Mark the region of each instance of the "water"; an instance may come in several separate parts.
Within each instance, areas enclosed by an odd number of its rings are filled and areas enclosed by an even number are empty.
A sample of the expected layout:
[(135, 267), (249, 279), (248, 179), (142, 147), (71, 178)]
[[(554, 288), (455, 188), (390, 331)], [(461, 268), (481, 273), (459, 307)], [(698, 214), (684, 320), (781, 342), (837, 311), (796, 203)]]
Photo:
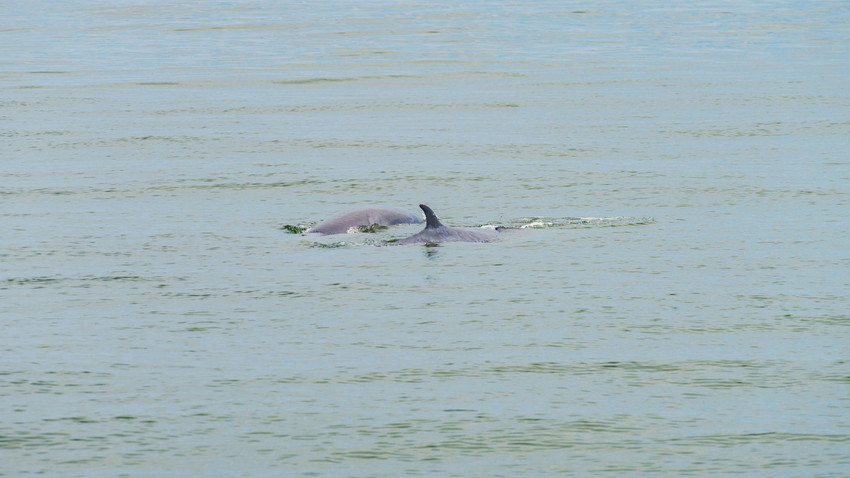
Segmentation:
[[(850, 273), (850, 94), (850, 12), (842, 2), (698, 2), (674, 7), (663, 2), (527, 3), (478, 2), (210, 3), (68, 1), (58, 3), (4, 2), (0, 11), (0, 239), (0, 409), (0, 474), (64, 476), (845, 476), (850, 468)], [(428, 203), (448, 226), (552, 222), (496, 243), (382, 247), (385, 241), (415, 233), (420, 226), (402, 226), (378, 233), (316, 238), (287, 233), (286, 225), (307, 226), (348, 208), (379, 203), (414, 209)]]

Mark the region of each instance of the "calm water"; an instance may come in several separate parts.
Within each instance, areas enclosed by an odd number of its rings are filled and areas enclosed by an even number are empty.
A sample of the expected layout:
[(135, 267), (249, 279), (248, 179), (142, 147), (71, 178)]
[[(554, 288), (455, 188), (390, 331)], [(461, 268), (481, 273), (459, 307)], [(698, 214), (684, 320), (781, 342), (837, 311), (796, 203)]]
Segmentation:
[[(850, 465), (850, 12), (845, 2), (567, 2), (327, 2), (75, 2), (0, 2), (0, 476), (458, 476), (848, 476)], [(384, 204), (413, 209), (424, 201), (449, 225), (552, 223), (491, 244), (377, 247), (420, 229), (410, 225), (369, 234), (315, 238), (285, 232), (285, 225), (308, 226), (349, 207)]]

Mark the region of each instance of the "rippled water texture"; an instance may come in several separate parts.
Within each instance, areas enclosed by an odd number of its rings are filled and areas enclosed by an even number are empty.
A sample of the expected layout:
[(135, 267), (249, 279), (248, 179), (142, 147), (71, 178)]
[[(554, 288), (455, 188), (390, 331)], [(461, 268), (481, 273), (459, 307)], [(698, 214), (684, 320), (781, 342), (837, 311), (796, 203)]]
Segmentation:
[[(0, 476), (504, 476), (845, 476), (850, 468), (850, 160), (850, 11), (844, 2), (428, 2), (4, 2), (0, 10), (0, 395)], [(398, 226), (376, 232), (320, 237), (296, 233), (342, 210), (386, 204), (416, 211), (421, 202), (432, 206), (446, 226), (529, 226), (490, 244), (390, 245), (423, 226)]]

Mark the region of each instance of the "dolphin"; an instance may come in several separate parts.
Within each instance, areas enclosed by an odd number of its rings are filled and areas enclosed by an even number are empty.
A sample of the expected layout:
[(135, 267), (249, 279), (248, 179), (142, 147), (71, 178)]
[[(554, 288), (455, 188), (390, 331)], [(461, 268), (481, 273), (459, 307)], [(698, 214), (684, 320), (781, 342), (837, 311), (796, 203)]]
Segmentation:
[(415, 224), (422, 223), (423, 219), (417, 214), (400, 209), (384, 207), (366, 207), (340, 213), (306, 230), (305, 233), (315, 233), (326, 235), (347, 233), (350, 229), (362, 226), (370, 226), (375, 224), (383, 226), (389, 226), (401, 224)]
[(426, 225), (424, 229), (418, 233), (406, 238), (397, 241), (396, 244), (429, 243), (452, 242), (490, 242), (499, 238), (499, 234), (498, 230), (474, 228), (453, 228), (442, 225), (432, 209), (426, 205), (420, 203), (419, 207), (424, 211), (426, 219)]

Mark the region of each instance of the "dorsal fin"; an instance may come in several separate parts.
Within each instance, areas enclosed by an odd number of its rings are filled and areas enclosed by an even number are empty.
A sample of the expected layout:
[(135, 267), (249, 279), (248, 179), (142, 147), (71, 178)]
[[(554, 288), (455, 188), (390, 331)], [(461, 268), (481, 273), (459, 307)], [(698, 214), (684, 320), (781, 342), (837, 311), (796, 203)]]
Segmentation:
[(430, 229), (434, 228), (443, 227), (439, 220), (431, 208), (424, 204), (420, 204), (419, 207), (424, 211), (426, 218), (426, 229)]

